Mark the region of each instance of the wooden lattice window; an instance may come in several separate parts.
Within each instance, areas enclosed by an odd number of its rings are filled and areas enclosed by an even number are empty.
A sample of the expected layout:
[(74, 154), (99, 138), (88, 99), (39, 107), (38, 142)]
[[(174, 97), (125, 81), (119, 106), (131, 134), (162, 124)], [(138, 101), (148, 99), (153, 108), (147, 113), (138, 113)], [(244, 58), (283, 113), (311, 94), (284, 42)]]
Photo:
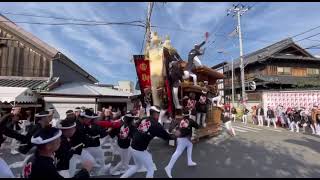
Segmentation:
[(277, 67), (277, 74), (280, 75), (291, 75), (291, 67)]

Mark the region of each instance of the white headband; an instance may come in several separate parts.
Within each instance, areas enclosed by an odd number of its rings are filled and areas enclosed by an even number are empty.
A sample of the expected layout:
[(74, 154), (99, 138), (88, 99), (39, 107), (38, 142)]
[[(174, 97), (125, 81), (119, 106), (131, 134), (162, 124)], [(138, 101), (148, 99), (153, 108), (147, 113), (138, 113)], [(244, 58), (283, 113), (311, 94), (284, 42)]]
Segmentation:
[(54, 136), (54, 137), (44, 140), (39, 136), (35, 138), (32, 136), (31, 141), (31, 143), (40, 145), (41, 144), (45, 144), (52, 141), (57, 139), (62, 135), (62, 131), (60, 129), (57, 134), (57, 135)]
[[(61, 125), (61, 121), (57, 124), (57, 128), (60, 129), (64, 130), (74, 128), (72, 127), (76, 127), (76, 123), (75, 122), (72, 126), (68, 127), (64, 127)], [(62, 121), (63, 121), (63, 120), (62, 119)]]
[(73, 112), (68, 112), (70, 113), (66, 113), (66, 115), (70, 115), (75, 113)]
[(80, 116), (92, 119), (97, 118), (100, 116), (89, 116), (84, 113), (86, 112), (82, 112), (81, 111)]

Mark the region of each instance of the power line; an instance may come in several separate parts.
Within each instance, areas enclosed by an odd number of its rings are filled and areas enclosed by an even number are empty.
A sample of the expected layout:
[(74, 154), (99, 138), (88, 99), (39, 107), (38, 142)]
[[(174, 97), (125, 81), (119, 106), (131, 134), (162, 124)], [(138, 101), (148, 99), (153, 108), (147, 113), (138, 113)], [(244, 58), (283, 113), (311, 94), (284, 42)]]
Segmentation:
[[(70, 18), (61, 17), (49, 16), (45, 16), (33, 14), (20, 13), (4, 12), (0, 12), (0, 14), (8, 14), (12, 15), (21, 16), (34, 17), (43, 18), (56, 19), (63, 20), (76, 21), (92, 23), (109, 23), (111, 22), (103, 21), (87, 20), (82, 19)], [(133, 22), (144, 22), (140, 20), (136, 21), (130, 21)]]
[(314, 30), (320, 28), (320, 26), (319, 26), (312, 28), (303, 32), (293, 36), (291, 36), (291, 38), (295, 38), (296, 37), (304, 34)]
[(312, 39), (308, 39), (310, 38), (306, 39), (307, 40), (318, 42), (320, 42), (320, 40)]
[(0, 21), (1, 22), (11, 22), (19, 24), (29, 24), (46, 25), (54, 25), (58, 26), (67, 25), (72, 25), (89, 26), (97, 26), (114, 25), (119, 25), (130, 26), (145, 27), (145, 25), (139, 24), (132, 24), (138, 21), (122, 22), (118, 22), (102, 23), (52, 23), (36, 22), (26, 22), (20, 21), (22, 22), (12, 21)]
[(295, 41), (298, 42), (311, 38), (312, 37), (314, 37), (320, 35), (320, 33), (319, 33), (312, 35), (302, 39)]

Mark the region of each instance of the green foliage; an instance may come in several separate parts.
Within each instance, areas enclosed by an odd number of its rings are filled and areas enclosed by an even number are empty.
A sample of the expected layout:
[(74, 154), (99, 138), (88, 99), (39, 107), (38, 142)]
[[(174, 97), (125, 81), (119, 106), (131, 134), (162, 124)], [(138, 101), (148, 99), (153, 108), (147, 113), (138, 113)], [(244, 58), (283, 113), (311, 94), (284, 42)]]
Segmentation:
[(296, 82), (298, 83), (295, 85), (295, 87), (300, 88), (309, 88), (316, 87), (320, 87), (320, 81), (311, 80), (307, 81), (300, 81), (302, 80)]

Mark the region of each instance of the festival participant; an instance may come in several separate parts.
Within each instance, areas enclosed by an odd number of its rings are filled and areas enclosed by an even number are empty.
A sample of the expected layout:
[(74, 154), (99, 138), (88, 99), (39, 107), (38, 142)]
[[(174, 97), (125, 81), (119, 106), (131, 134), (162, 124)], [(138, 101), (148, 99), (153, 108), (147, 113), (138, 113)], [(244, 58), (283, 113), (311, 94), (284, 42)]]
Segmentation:
[(235, 136), (236, 134), (234, 128), (232, 127), (230, 115), (229, 111), (227, 111), (224, 109), (221, 116), (222, 121), (224, 124), (228, 132), (231, 136)]
[(272, 107), (268, 106), (267, 115), (267, 127), (270, 127), (270, 122), (271, 120), (274, 126), (274, 128), (278, 128), (276, 126), (275, 116), (275, 112), (270, 108)]
[(188, 57), (188, 61), (187, 66), (185, 71), (184, 69), (184, 72), (183, 79), (187, 79), (191, 76), (193, 79), (194, 86), (198, 86), (197, 81), (197, 75), (193, 73), (192, 72), (193, 68), (194, 70), (196, 66), (202, 66), (202, 64), (199, 58), (199, 56), (203, 54), (204, 53), (200, 48), (207, 42), (203, 41), (200, 45), (195, 44), (194, 48), (189, 52)]
[(81, 108), (80, 107), (76, 107), (74, 111), (75, 116), (75, 120), (78, 120), (79, 117), (81, 112)]
[(258, 107), (254, 106), (251, 108), (252, 110), (251, 114), (252, 118), (252, 123), (253, 125), (256, 124), (257, 119), (256, 110), (257, 112), (257, 108)]
[(189, 112), (185, 111), (183, 115), (183, 119), (179, 122), (176, 124), (175, 128), (177, 139), (177, 146), (176, 150), (172, 156), (170, 161), (168, 165), (164, 168), (169, 178), (172, 178), (171, 171), (174, 165), (177, 160), (181, 155), (186, 148), (187, 152), (188, 166), (194, 166), (198, 165), (196, 163), (192, 161), (192, 153), (193, 145), (191, 141), (192, 132), (192, 128), (194, 128), (198, 129), (199, 125), (193, 120), (189, 118)]
[(31, 128), (30, 126), (30, 130), (27, 132), (26, 137), (29, 140), (25, 143), (20, 145), (18, 149), (19, 152), (23, 154), (27, 154), (34, 146), (31, 142), (31, 137), (38, 131), (43, 128), (47, 127), (51, 127), (52, 125), (50, 124), (52, 120), (52, 113), (51, 113), (48, 111), (43, 111), (35, 115), (35, 123)]
[(196, 99), (195, 101), (196, 97), (195, 93), (189, 93), (189, 98), (187, 103), (187, 107), (189, 111), (190, 119), (194, 120), (195, 122), (196, 120), (196, 101), (197, 103)]
[(312, 123), (311, 121), (311, 126), (310, 126), (312, 130), (312, 134), (316, 134), (317, 133), (316, 129), (317, 123), (317, 117), (318, 111), (317, 106), (318, 105), (314, 104), (312, 109), (311, 112), (311, 119)]
[(119, 147), (119, 152), (121, 160), (120, 161), (115, 167), (110, 170), (111, 175), (117, 175), (122, 174), (128, 170), (129, 168), (129, 162), (131, 158), (131, 155), (129, 149), (133, 132), (134, 130), (133, 122), (134, 118), (130, 112), (128, 113), (127, 111), (127, 114), (121, 118), (121, 126), (118, 128), (110, 128), (109, 133), (110, 136), (117, 136), (117, 143)]
[(208, 101), (207, 96), (207, 92), (203, 91), (202, 92), (202, 93), (199, 99), (196, 104), (197, 120), (198, 125), (200, 125), (204, 127), (206, 127), (206, 114), (208, 110), (209, 99)]
[[(28, 159), (26, 164), (23, 168), (23, 178), (38, 178), (45, 179), (50, 178), (57, 179), (64, 178), (58, 172), (54, 162), (55, 161), (54, 156), (54, 152), (59, 149), (61, 140), (60, 137), (62, 133), (59, 129), (52, 127), (47, 127), (40, 130), (31, 138), (31, 142), (37, 146), (36, 152)], [(88, 161), (82, 164), (83, 168), (73, 177), (76, 178), (89, 178), (89, 172), (92, 168), (92, 163)]]
[(133, 133), (130, 151), (134, 160), (135, 165), (133, 166), (122, 175), (121, 178), (126, 178), (130, 177), (140, 169), (140, 168), (145, 167), (147, 170), (146, 178), (153, 178), (154, 170), (152, 156), (147, 150), (149, 144), (152, 139), (156, 136), (161, 138), (165, 140), (170, 140), (174, 138), (160, 125), (158, 121), (160, 111), (160, 107), (152, 106), (150, 109), (150, 117), (145, 118), (137, 123), (137, 129)]
[[(74, 118), (75, 120), (75, 114), (73, 110), (69, 110), (67, 111), (66, 112), (66, 118)], [(57, 125), (58, 122), (59, 124), (59, 121), (57, 121), (55, 128)]]
[(5, 140), (6, 139), (2, 136), (5, 135), (12, 138), (11, 145), (10, 144), (11, 149), (10, 153), (13, 154), (18, 154), (19, 152), (15, 150), (17, 143), (17, 141), (25, 141), (26, 139), (26, 137), (20, 133), (21, 128), (19, 124), (19, 122), (21, 118), (21, 113), (20, 115), (21, 109), (21, 107), (13, 107), (10, 113), (3, 116), (0, 121), (0, 146)]
[[(83, 139), (80, 137), (82, 136), (77, 133), (76, 132), (76, 123), (73, 117), (69, 117), (64, 120), (59, 121), (56, 127), (62, 131), (61, 140), (61, 144), (59, 148), (55, 153), (55, 156), (57, 160), (57, 170), (69, 170), (69, 174), (71, 177), (74, 176), (75, 170), (75, 165), (71, 160), (74, 155), (78, 155), (80, 156), (82, 152), (82, 148), (86, 145), (83, 143)], [(81, 162), (84, 162), (84, 159), (81, 159)], [(94, 159), (90, 162), (94, 163)]]
[(237, 112), (235, 107), (232, 107), (231, 111), (232, 115), (233, 122), (237, 121), (236, 120), (236, 116)]
[(52, 107), (51, 106), (48, 110), (49, 114), (51, 115), (50, 118), (51, 118), (50, 122), (52, 126), (52, 127), (56, 127), (57, 122), (60, 120), (59, 118), (55, 117), (54, 116), (56, 112), (56, 110)]
[(258, 126), (263, 126), (264, 122), (264, 110), (261, 105), (260, 103), (258, 106), (258, 108), (256, 112), (258, 114), (256, 114), (258, 118)]
[(301, 121), (300, 116), (300, 114), (298, 110), (297, 109), (293, 109), (293, 113), (291, 117), (291, 130), (289, 131), (294, 132), (294, 128), (296, 127), (296, 132), (299, 133), (299, 129), (300, 119)]
[(245, 105), (243, 108), (242, 122), (243, 123), (246, 125), (247, 123), (248, 115), (249, 111), (246, 107)]
[(307, 113), (305, 109), (301, 112), (300, 117), (301, 115), (301, 124), (303, 128), (303, 133), (307, 132), (305, 130), (305, 129), (308, 125), (309, 122)]
[(87, 142), (84, 149), (91, 154), (94, 158), (98, 166), (97, 168), (94, 168), (93, 172), (95, 175), (99, 175), (103, 174), (104, 175), (108, 172), (111, 165), (112, 164), (105, 165), (105, 162), (104, 153), (100, 145), (100, 138), (104, 138), (108, 135), (107, 131), (94, 123), (94, 119), (99, 118), (89, 109), (85, 109), (85, 111), (80, 115), (80, 119), (83, 119), (82, 129), (82, 133), (86, 134), (91, 140), (87, 141)]

